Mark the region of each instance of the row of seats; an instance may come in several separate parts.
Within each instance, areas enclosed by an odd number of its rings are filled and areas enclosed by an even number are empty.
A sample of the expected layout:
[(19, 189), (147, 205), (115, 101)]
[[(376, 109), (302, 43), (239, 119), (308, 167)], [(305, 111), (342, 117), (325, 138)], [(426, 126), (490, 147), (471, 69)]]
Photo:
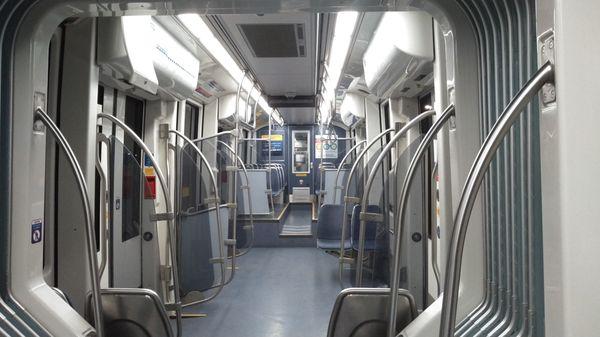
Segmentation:
[[(317, 225), (317, 246), (322, 249), (327, 250), (338, 250), (342, 244), (341, 240), (342, 223), (344, 219), (344, 205), (324, 204), (320, 208)], [(358, 204), (353, 206), (350, 224), (346, 229), (346, 233), (344, 233), (344, 248), (358, 251), (359, 244), (360, 222), (361, 205)], [(382, 235), (378, 235), (377, 227), (377, 223), (372, 221), (367, 221), (365, 228), (365, 251), (379, 251), (385, 249), (386, 238)], [(367, 213), (381, 213), (379, 205), (368, 205)]]

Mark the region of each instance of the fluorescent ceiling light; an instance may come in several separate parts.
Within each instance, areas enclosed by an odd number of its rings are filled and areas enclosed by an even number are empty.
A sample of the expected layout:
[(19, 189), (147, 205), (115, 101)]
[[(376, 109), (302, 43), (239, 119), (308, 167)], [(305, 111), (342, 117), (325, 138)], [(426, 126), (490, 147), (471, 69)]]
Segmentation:
[[(240, 68), (203, 20), (198, 14), (184, 14), (176, 16), (186, 27), (200, 42), (203, 46), (206, 52), (226, 70), (238, 85), (244, 76), (244, 72)], [(255, 101), (258, 100), (258, 104), (267, 114), (271, 114), (272, 109), (262, 95), (262, 92), (258, 90), (252, 90), (252, 97)], [(244, 91), (249, 92), (252, 87), (252, 82), (247, 79), (243, 81), (243, 87)]]
[(340, 78), (349, 50), (358, 17), (358, 12), (351, 11), (347, 12), (339, 12), (336, 16), (336, 21), (329, 55), (326, 64), (327, 76), (324, 83), (322, 97), (323, 99), (320, 105), (320, 114), (326, 114), (319, 119), (324, 122), (331, 119), (332, 106), (335, 102), (336, 96), (335, 92), (337, 88)]

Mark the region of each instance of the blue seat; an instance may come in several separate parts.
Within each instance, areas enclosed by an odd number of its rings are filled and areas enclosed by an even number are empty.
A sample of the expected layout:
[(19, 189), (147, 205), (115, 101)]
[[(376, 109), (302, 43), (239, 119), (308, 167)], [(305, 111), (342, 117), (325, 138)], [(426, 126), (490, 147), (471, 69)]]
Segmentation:
[[(344, 210), (342, 205), (337, 205), (327, 204), (320, 207), (317, 224), (317, 247), (327, 250), (339, 249), (341, 244), (341, 238), (340, 237)], [(348, 250), (351, 246), (350, 233), (348, 229), (344, 235), (344, 248)]]
[[(378, 222), (368, 221), (365, 224), (365, 251), (377, 251), (385, 249), (386, 245), (385, 244), (386, 234), (379, 237), (377, 234)], [(351, 229), (352, 237), (351, 235), (352, 248), (356, 251), (358, 251), (359, 245), (360, 221), (361, 205), (355, 205), (352, 212), (351, 221)], [(368, 213), (381, 213), (380, 207), (377, 205), (368, 205), (367, 210)]]

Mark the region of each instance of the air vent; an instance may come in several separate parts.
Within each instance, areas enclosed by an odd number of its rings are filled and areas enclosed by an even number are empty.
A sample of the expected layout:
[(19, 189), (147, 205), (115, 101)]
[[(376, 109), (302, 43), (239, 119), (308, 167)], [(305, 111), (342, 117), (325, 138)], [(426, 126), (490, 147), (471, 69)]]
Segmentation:
[(371, 93), (363, 89), (358, 89), (358, 91), (367, 95), (371, 95), (369, 94)]
[(241, 33), (253, 54), (256, 58), (277, 58), (302, 57), (306, 56), (305, 32), (303, 24), (239, 24), (238, 27)]
[(305, 55), (305, 46), (303, 45), (299, 45), (298, 48), (298, 52), (299, 56), (304, 57)]
[(410, 89), (410, 87), (404, 87), (401, 91), (401, 93), (405, 93), (409, 91)]
[(283, 107), (316, 107), (316, 100), (315, 96), (296, 96), (292, 98), (288, 98), (284, 96), (268, 96), (268, 104), (272, 107), (276, 108)]
[(420, 81), (426, 77), (428, 76), (425, 74), (421, 74), (417, 76), (416, 76), (414, 80), (418, 82), (419, 81)]

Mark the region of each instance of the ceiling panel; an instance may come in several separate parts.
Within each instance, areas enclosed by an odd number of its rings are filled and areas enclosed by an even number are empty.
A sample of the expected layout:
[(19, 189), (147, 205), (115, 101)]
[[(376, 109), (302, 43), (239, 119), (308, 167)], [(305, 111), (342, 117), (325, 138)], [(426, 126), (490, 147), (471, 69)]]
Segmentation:
[(286, 124), (316, 124), (315, 115), (315, 107), (311, 108), (278, 108)]

